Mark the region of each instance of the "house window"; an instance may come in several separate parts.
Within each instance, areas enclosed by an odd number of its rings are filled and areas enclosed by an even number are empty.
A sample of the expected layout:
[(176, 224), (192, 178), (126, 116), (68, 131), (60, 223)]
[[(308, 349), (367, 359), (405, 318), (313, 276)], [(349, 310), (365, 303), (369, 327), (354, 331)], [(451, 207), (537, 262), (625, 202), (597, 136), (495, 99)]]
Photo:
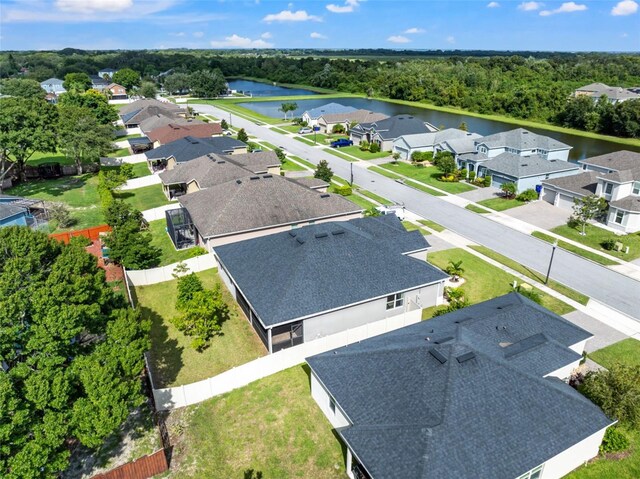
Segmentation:
[(605, 188), (605, 194), (610, 195), (612, 193), (613, 185), (612, 183), (606, 183)]
[(636, 181), (635, 183), (634, 181), (633, 187), (632, 194), (636, 195), (640, 195), (640, 182)]
[(625, 213), (622, 211), (620, 211), (618, 210), (615, 217), (615, 223), (620, 224), (622, 224), (624, 217)]
[(387, 297), (386, 308), (388, 310), (395, 309), (403, 306), (404, 301), (403, 294), (401, 293), (396, 293), (398, 294), (394, 294)]
[(335, 402), (332, 397), (331, 399), (330, 397), (329, 404), (330, 409), (335, 415), (336, 406)]
[(526, 473), (521, 476), (518, 477), (518, 479), (538, 479), (541, 477), (544, 465), (541, 465), (537, 467)]

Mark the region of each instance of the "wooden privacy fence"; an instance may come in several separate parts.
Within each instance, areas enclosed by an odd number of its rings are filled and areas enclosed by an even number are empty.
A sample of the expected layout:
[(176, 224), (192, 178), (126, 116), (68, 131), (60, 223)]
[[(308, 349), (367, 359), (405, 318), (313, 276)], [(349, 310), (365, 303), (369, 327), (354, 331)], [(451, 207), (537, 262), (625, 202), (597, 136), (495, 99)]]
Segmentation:
[(52, 238), (62, 242), (68, 244), (72, 237), (82, 236), (91, 240), (92, 241), (99, 239), (99, 233), (104, 232), (111, 232), (111, 227), (105, 224), (96, 227), (53, 234), (49, 235)]
[(169, 468), (164, 448), (151, 454), (143, 456), (131, 462), (122, 465), (110, 471), (93, 476), (92, 479), (147, 479), (164, 472), (168, 470)]

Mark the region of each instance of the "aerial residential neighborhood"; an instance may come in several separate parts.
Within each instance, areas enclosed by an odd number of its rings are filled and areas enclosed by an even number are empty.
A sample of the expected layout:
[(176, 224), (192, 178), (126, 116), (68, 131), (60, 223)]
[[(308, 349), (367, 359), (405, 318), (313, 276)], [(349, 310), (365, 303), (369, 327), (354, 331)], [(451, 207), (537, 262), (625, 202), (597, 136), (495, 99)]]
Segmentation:
[(371, 479), (579, 479), (640, 477), (640, 66), (637, 1), (576, 2), (424, 2), (344, 0), (337, 2), (86, 2), (5, 2), (0, 20), (0, 477), (10, 479), (284, 478)]

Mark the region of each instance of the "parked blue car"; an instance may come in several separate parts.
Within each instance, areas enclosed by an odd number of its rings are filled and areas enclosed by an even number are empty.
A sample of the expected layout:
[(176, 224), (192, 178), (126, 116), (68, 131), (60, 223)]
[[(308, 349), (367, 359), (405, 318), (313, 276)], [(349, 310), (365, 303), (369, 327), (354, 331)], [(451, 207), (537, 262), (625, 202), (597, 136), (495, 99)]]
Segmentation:
[(330, 145), (331, 147), (335, 148), (351, 146), (353, 145), (353, 141), (345, 138), (343, 138), (332, 142)]

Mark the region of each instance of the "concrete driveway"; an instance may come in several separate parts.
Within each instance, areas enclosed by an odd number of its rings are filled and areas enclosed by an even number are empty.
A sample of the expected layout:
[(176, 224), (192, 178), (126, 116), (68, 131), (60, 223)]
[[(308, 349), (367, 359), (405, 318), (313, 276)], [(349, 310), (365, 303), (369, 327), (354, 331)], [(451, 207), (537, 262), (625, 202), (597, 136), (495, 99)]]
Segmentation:
[(556, 207), (545, 201), (540, 200), (518, 207), (504, 211), (505, 214), (538, 227), (549, 230), (557, 226), (564, 225), (571, 214), (571, 211)]
[(563, 316), (566, 319), (572, 323), (588, 331), (594, 335), (586, 344), (585, 350), (590, 353), (610, 345), (627, 338), (624, 334), (591, 317), (586, 314), (579, 311), (574, 311)]

